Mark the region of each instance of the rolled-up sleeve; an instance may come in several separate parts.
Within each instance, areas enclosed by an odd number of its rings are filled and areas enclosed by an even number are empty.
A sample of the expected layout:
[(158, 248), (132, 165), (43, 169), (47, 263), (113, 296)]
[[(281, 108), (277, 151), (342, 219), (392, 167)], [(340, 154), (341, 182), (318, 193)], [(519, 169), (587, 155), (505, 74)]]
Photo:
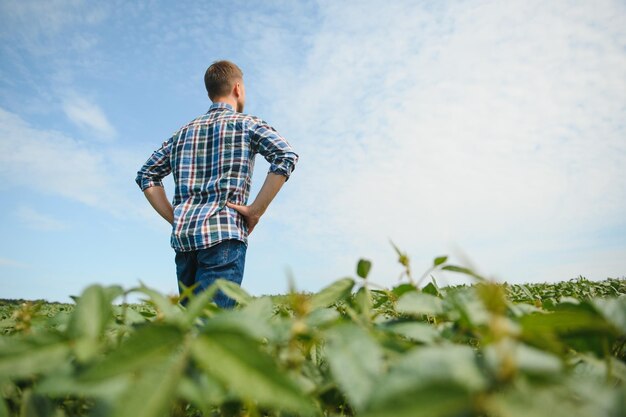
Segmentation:
[(170, 157), (173, 138), (172, 136), (171, 138), (164, 142), (160, 148), (155, 151), (137, 173), (135, 181), (141, 189), (143, 191), (152, 186), (163, 186), (162, 181), (163, 178), (171, 173)]
[(269, 172), (285, 176), (287, 181), (294, 169), (299, 157), (285, 138), (280, 135), (274, 128), (262, 120), (258, 120), (252, 127), (252, 149), (262, 155), (270, 164)]

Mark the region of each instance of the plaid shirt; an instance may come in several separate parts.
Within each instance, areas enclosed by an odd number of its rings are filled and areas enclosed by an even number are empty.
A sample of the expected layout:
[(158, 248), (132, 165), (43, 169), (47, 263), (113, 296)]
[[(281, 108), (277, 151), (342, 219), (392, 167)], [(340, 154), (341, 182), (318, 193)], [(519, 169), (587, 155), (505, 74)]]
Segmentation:
[(242, 215), (225, 205), (227, 201), (240, 205), (247, 204), (256, 153), (261, 154), (270, 164), (269, 172), (283, 175), (288, 179), (299, 157), (290, 145), (275, 129), (259, 118), (236, 112), (230, 104), (218, 102), (211, 105), (207, 113), (195, 119), (176, 132), (157, 149), (137, 173), (136, 181), (142, 191), (153, 186), (162, 186), (162, 178), (173, 172), (175, 184), (175, 194), (173, 199), (174, 219), (170, 244), (177, 251), (190, 251), (210, 247), (226, 239), (238, 239), (247, 244), (247, 226)]

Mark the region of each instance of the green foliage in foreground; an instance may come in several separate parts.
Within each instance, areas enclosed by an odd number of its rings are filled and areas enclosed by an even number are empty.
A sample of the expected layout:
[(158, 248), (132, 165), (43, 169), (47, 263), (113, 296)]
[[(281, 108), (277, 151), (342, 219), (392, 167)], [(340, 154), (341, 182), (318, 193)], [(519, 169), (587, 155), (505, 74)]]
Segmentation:
[[(277, 416), (462, 417), (478, 416), (525, 417), (622, 416), (626, 407), (626, 280), (611, 279), (597, 283), (581, 279), (557, 284), (511, 285), (493, 283), (466, 268), (448, 264), (446, 257), (439, 257), (416, 284), (412, 278), (408, 258), (398, 250), (405, 280), (393, 289), (380, 289), (366, 279), (372, 264), (363, 259), (357, 264), (357, 277), (340, 279), (316, 294), (293, 293), (282, 297), (251, 297), (238, 287), (222, 280), (181, 308), (177, 300), (143, 286), (126, 291), (119, 287), (89, 286), (72, 306), (40, 303), (0, 304), (0, 417), (9, 416)], [(453, 271), (474, 277), (475, 285), (438, 288), (434, 280), (420, 290), (418, 283), (435, 270)], [(218, 289), (239, 301), (236, 310), (221, 311), (210, 300)], [(148, 303), (143, 305), (116, 305), (113, 301), (130, 293), (143, 293)]]

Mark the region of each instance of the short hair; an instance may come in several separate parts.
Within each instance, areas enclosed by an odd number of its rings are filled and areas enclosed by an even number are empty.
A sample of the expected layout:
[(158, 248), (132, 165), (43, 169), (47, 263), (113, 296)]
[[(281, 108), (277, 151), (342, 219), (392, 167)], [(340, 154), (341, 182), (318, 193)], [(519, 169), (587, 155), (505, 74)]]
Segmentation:
[(236, 80), (239, 79), (243, 79), (243, 73), (237, 65), (227, 60), (214, 61), (216, 62), (209, 66), (205, 73), (204, 80), (207, 91), (210, 99), (214, 100), (215, 98), (227, 96), (233, 87)]

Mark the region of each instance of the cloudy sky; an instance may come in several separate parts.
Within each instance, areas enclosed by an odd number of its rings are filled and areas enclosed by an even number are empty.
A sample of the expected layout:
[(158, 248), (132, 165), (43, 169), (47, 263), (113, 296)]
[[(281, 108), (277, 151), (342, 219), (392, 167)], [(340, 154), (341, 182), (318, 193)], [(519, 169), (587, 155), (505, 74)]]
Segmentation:
[[(243, 69), (247, 90), (246, 112), (263, 117), (288, 139), (301, 157), (298, 166), (250, 238), (243, 287), (253, 294), (285, 292), (289, 275), (300, 290), (317, 290), (338, 278), (353, 275), (359, 257), (373, 260), (371, 279), (384, 286), (395, 285), (402, 270), (389, 240), (408, 253), (416, 275), (425, 270), (436, 256), (446, 254), (496, 280), (519, 283), (566, 280), (582, 275), (593, 280), (626, 276), (626, 4), (622, 1), (433, 1), (205, 2), (48, 0), (44, 1), (7, 0), (0, 3), (0, 193), (0, 298), (41, 298), (64, 301), (92, 282), (120, 284), (129, 289), (141, 281), (166, 293), (176, 292), (174, 253), (169, 244), (169, 226), (153, 212), (134, 181), (137, 170), (157, 147), (181, 125), (206, 111), (210, 104), (202, 81), (205, 68), (217, 59), (231, 59)], [(260, 188), (269, 165), (258, 156), (251, 199)], [(458, 275), (437, 276), (441, 284), (468, 282)], [(171, 180), (165, 186), (171, 199), (173, 187)]]

